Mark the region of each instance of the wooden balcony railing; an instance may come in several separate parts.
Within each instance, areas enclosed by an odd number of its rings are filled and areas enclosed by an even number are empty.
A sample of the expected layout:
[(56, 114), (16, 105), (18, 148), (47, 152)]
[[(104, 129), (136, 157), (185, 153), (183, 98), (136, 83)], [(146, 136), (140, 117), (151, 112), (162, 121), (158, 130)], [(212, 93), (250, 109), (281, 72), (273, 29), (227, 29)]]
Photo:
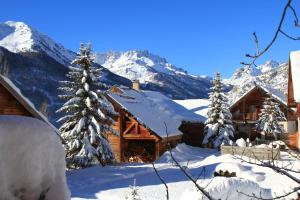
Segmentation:
[(233, 115), (232, 119), (234, 120), (241, 121), (246, 121), (244, 120), (250, 121), (254, 121), (258, 120), (258, 113), (256, 112), (251, 112), (247, 113), (241, 113), (237, 116)]

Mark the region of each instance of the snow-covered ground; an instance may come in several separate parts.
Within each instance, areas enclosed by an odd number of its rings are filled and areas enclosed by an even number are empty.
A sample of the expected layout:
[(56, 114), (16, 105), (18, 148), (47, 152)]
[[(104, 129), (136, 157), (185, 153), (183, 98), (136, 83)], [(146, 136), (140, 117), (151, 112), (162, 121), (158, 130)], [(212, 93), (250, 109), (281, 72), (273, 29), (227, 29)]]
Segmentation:
[[(180, 144), (172, 151), (176, 159), (180, 162), (182, 166), (188, 166), (188, 172), (194, 177), (201, 175), (198, 182), (202, 187), (206, 187), (206, 189), (214, 198), (229, 199), (248, 199), (250, 198), (236, 191), (241, 191), (245, 193), (260, 195), (269, 198), (276, 192), (276, 196), (282, 194), (286, 191), (290, 191), (290, 188), (298, 185), (285, 176), (279, 174), (270, 169), (241, 162), (230, 155), (220, 155), (217, 150), (198, 148)], [(131, 191), (128, 186), (133, 184), (133, 180), (136, 179), (136, 184), (139, 188), (138, 193), (143, 200), (161, 200), (166, 199), (164, 186), (157, 177), (153, 169), (151, 164), (124, 164), (126, 165), (99, 167), (94, 167), (81, 170), (71, 171), (67, 173), (68, 184), (71, 191), (73, 200), (86, 199), (123, 200)], [(174, 165), (168, 151), (157, 161), (156, 166), (160, 174), (168, 184), (171, 200), (196, 200), (200, 199), (201, 195), (196, 189), (191, 181), (188, 181), (184, 174)], [(294, 166), (294, 169), (300, 170), (300, 161), (296, 161), (286, 153), (282, 151), (280, 165), (283, 164)], [(231, 172), (236, 172), (237, 177), (231, 178), (219, 177), (213, 178), (214, 171), (222, 169)]]

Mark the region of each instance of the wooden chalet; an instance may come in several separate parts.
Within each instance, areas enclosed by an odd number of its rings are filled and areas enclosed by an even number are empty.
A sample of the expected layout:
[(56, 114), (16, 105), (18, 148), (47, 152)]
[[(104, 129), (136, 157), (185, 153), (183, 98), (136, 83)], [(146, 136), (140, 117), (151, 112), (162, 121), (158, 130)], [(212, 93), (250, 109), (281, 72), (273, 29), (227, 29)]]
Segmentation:
[(49, 122), (45, 116), (35, 109), (34, 105), (25, 97), (22, 95), (20, 91), (7, 77), (0, 75), (0, 115), (13, 115), (26, 116), (36, 118), (45, 122), (51, 126), (52, 128), (56, 130), (56, 128)]
[(256, 85), (255, 85), (242, 95), (233, 102), (231, 103), (230, 110), (232, 115), (232, 119), (237, 133), (237, 137), (249, 138), (253, 140), (257, 137), (263, 138), (264, 140), (265, 136), (260, 134), (262, 133), (256, 131), (255, 125), (258, 119), (264, 100), (271, 95), (272, 99), (278, 103), (279, 103), (280, 109), (284, 112), (286, 117), (289, 120), (286, 122), (281, 122), (287, 133), (291, 129), (295, 129), (293, 123), (294, 118), (295, 120), (295, 112), (291, 109), (288, 108), (285, 99), (285, 95), (280, 93), (281, 92), (272, 90), (272, 94), (270, 89)]
[(199, 128), (197, 133), (190, 133), (193, 135), (199, 135), (203, 133), (203, 122), (204, 118), (191, 112), (167, 97), (158, 92), (140, 90), (138, 84), (134, 81), (133, 88), (135, 89), (113, 86), (107, 96), (108, 99), (112, 104), (118, 115), (116, 121), (118, 122), (113, 127), (116, 133), (112, 133), (108, 134), (108, 139), (116, 156), (117, 162), (151, 162), (155, 160), (166, 151), (168, 147), (173, 147), (182, 142), (183, 132), (178, 129), (183, 123), (183, 120), (185, 125), (182, 129), (186, 130), (187, 135), (191, 129), (187, 128), (188, 123)]
[(290, 147), (294, 149), (300, 150), (300, 132), (299, 134), (300, 126), (300, 51), (295, 51), (290, 53), (289, 65), (288, 74), (288, 104), (289, 108), (292, 108), (296, 110), (296, 117), (295, 122), (297, 126), (296, 130), (290, 133)]

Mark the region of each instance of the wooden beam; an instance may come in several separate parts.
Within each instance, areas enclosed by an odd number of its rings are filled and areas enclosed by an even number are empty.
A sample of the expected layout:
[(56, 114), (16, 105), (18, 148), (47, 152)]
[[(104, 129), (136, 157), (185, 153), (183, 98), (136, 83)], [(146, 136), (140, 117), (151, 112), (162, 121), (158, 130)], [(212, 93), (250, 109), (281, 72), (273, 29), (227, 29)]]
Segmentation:
[(119, 110), (119, 123), (120, 139), (120, 162), (123, 162), (124, 160), (123, 150), (124, 146), (123, 131), (124, 130), (123, 123), (124, 125), (123, 121), (124, 117), (123, 119), (123, 114), (122, 110)]
[(136, 123), (132, 123), (125, 131), (124, 130), (123, 137), (127, 134), (135, 127)]
[(160, 142), (156, 142), (155, 145), (155, 160), (157, 160), (158, 159), (160, 155), (159, 156), (160, 151), (159, 153), (160, 147)]
[(144, 137), (139, 135), (133, 134), (127, 134), (123, 136), (124, 139), (131, 140), (129, 139), (136, 140), (153, 140), (158, 141), (158, 139), (154, 136), (148, 136)]
[(245, 109), (245, 99), (243, 99), (243, 120), (245, 123), (245, 114), (246, 116)]
[(139, 123), (137, 122), (135, 123), (136, 127), (136, 133), (139, 134), (140, 134), (140, 132)]

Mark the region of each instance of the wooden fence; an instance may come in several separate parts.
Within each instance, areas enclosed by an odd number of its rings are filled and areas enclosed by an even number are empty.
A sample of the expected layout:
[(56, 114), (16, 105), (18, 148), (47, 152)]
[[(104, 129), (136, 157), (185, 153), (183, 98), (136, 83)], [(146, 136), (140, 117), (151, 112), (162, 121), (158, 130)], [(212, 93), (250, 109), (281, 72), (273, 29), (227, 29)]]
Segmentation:
[(255, 159), (262, 160), (271, 160), (273, 156), (274, 161), (275, 160), (279, 160), (280, 158), (280, 149), (278, 148), (273, 148), (273, 154), (272, 152), (272, 148), (263, 148), (247, 147), (229, 146), (221, 146), (221, 154), (229, 154), (243, 156)]

